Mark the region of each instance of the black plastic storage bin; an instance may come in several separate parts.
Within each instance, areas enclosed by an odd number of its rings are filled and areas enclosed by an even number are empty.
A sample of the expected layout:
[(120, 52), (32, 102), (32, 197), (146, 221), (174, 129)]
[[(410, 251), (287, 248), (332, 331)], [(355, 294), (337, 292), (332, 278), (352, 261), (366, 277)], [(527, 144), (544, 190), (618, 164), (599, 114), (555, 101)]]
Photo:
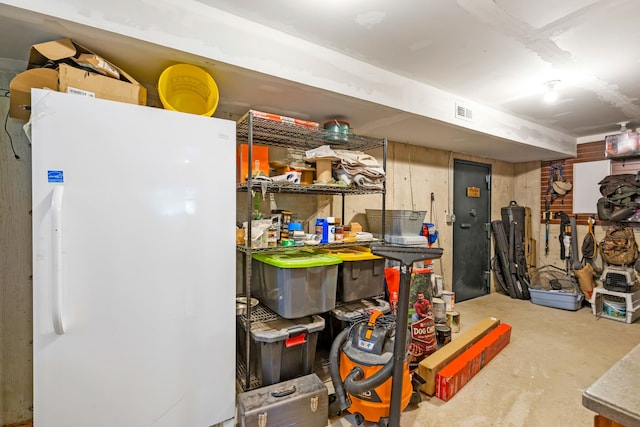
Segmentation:
[(322, 314), (327, 326), (321, 333), (320, 345), (324, 349), (329, 350), (335, 338), (341, 331), (357, 322), (368, 319), (374, 310), (378, 310), (385, 314), (390, 313), (390, 304), (381, 297), (379, 298), (369, 298), (341, 305), (327, 313)]
[[(306, 316), (298, 319), (284, 319), (265, 306), (259, 305), (252, 310), (251, 323), (251, 372), (255, 373), (262, 386), (270, 385), (312, 373), (314, 365), (316, 349), (319, 333), (325, 328), (325, 322), (323, 318), (317, 315)], [(246, 353), (246, 339), (247, 319), (245, 315), (237, 316), (238, 346), (241, 355)]]

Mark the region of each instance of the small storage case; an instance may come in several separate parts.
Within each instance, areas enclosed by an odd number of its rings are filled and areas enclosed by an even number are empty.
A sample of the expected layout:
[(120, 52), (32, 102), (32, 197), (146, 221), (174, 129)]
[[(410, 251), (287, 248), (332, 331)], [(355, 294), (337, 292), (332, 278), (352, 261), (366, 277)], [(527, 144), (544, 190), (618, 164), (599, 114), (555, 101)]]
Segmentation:
[(604, 270), (601, 276), (601, 280), (605, 289), (613, 291), (624, 292), (631, 292), (638, 289), (636, 288), (637, 281), (634, 268), (632, 267), (623, 266), (607, 265)]
[(634, 323), (640, 316), (640, 289), (633, 292), (620, 292), (608, 290), (603, 287), (596, 287), (593, 292), (591, 303), (592, 307), (592, 313), (597, 317), (602, 317), (627, 323)]
[(289, 426), (322, 427), (327, 426), (328, 414), (328, 389), (315, 373), (305, 376), (238, 394), (238, 404), (239, 426), (244, 427), (274, 427)]
[(338, 272), (338, 264), (342, 263), (341, 259), (332, 255), (303, 250), (294, 250), (284, 253), (262, 253), (254, 254), (252, 268), (256, 278), (256, 297), (264, 304), (283, 317), (290, 319), (321, 313), (331, 310), (335, 307)]
[(338, 257), (343, 261), (338, 268), (337, 297), (337, 302), (349, 302), (371, 297), (380, 296), (384, 291), (384, 272), (385, 262), (384, 258), (372, 254), (369, 248), (357, 246), (356, 247), (332, 249), (317, 249), (317, 252), (329, 254)]
[[(259, 304), (252, 310), (251, 335), (251, 367), (263, 386), (269, 385), (312, 373), (315, 359), (318, 336), (325, 326), (325, 322), (323, 318), (317, 315), (307, 316), (297, 319), (284, 319)], [(238, 347), (241, 354), (245, 354), (247, 321), (246, 315), (237, 316), (238, 324)]]

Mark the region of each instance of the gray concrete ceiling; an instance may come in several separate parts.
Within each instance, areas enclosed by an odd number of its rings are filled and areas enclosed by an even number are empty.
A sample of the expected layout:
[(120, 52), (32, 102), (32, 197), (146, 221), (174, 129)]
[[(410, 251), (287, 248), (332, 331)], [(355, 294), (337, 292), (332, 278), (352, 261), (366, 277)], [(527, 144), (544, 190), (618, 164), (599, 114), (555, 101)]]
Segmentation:
[[(390, 103), (372, 101), (372, 97), (330, 89), (295, 78), (295, 72), (285, 77), (215, 57), (202, 55), (77, 22), (41, 14), (0, 3), (0, 68), (23, 67), (31, 44), (67, 35), (125, 69), (153, 92), (160, 72), (174, 62), (192, 62), (212, 70), (222, 95), (216, 116), (234, 118), (250, 108), (319, 121), (335, 118), (348, 119), (357, 132), (403, 142), (509, 161), (544, 160), (568, 157), (567, 140), (580, 142), (620, 131), (617, 122), (629, 122), (628, 127), (640, 127), (640, 50), (636, 49), (640, 35), (640, 2), (636, 0), (537, 0), (408, 0), (404, 1), (368, 0), (309, 2), (298, 0), (199, 0), (194, 2), (226, 22), (232, 14), (258, 26), (281, 32), (294, 40), (303, 40), (381, 70), (412, 84), (426, 85), (469, 103), (481, 114), (484, 107), (520, 120), (511, 127), (513, 134), (478, 129)], [(528, 135), (539, 133), (536, 126), (558, 133), (563, 142), (557, 146), (523, 142), (518, 132), (525, 127)], [(543, 103), (544, 82), (558, 80), (559, 100), (553, 104)], [(221, 45), (231, 41), (223, 39), (208, 42)], [(348, 84), (358, 88), (357, 76)], [(284, 60), (295, 62), (295, 56)]]

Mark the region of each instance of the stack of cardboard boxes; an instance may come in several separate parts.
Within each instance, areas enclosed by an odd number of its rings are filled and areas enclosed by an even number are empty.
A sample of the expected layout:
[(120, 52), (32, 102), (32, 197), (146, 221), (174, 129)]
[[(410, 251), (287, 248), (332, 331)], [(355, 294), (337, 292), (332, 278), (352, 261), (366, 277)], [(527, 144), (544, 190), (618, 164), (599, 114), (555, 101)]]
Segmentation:
[(147, 94), (146, 89), (128, 74), (119, 68), (87, 49), (67, 38), (36, 44), (31, 47), (27, 70), (17, 75), (10, 83), (10, 117), (21, 120), (29, 120), (31, 107), (31, 88), (40, 88), (98, 98), (141, 105), (146, 105)]
[(458, 337), (421, 361), (418, 365), (417, 373), (425, 382), (419, 389), (428, 395), (433, 395), (445, 401), (449, 400), (455, 394), (500, 351), (510, 342), (511, 326), (507, 324), (502, 324), (497, 318), (487, 317), (465, 332), (461, 333)]

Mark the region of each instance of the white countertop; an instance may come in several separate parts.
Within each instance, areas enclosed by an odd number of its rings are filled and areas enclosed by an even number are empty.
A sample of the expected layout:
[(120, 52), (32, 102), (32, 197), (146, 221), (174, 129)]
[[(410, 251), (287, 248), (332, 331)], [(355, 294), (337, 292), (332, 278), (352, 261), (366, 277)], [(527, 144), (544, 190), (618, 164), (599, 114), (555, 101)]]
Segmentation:
[(628, 427), (640, 426), (640, 346), (639, 344), (614, 365), (595, 382), (583, 392), (582, 402), (585, 407), (611, 420)]

